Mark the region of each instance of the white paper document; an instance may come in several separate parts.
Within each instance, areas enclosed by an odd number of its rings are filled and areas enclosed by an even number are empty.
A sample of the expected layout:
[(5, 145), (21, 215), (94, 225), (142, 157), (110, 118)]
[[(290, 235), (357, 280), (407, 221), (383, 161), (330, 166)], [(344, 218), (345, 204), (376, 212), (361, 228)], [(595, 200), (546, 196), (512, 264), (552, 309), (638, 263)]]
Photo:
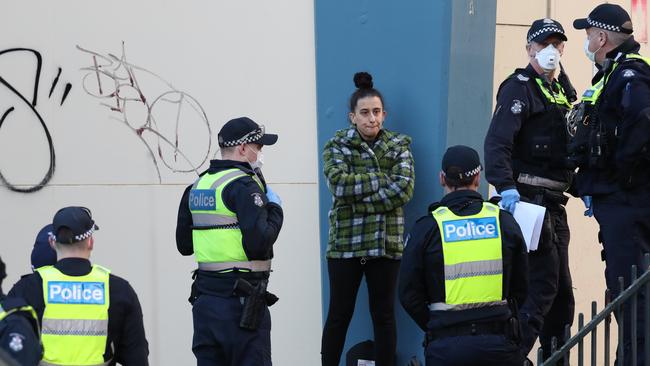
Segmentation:
[(533, 251), (537, 250), (545, 213), (545, 207), (521, 201), (516, 204), (516, 207), (514, 217), (520, 227), (524, 237), (528, 251)]

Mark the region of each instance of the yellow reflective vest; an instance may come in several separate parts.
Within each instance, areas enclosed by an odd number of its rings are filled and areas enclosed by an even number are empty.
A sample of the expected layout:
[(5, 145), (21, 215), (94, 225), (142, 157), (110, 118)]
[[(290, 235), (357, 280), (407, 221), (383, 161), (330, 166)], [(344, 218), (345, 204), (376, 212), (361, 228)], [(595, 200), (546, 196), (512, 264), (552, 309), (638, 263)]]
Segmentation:
[[(201, 268), (201, 264), (228, 262), (247, 262), (248, 258), (243, 248), (242, 235), (237, 218), (236, 213), (227, 208), (222, 198), (222, 192), (231, 182), (249, 175), (238, 168), (234, 168), (221, 171), (214, 174), (206, 174), (198, 179), (191, 188), (189, 196), (189, 205), (193, 223), (192, 237), (195, 257)], [(263, 188), (256, 176), (251, 177)]]
[(109, 270), (98, 265), (93, 265), (90, 273), (84, 276), (68, 276), (52, 266), (47, 266), (37, 269), (43, 280), (43, 290), (45, 309), (43, 314), (41, 335), (44, 351), (43, 359), (40, 365), (76, 365), (80, 366), (99, 365), (108, 365), (103, 356), (106, 350), (108, 327), (108, 310), (110, 302), (109, 293)]
[(502, 239), (499, 222), (499, 207), (490, 203), (484, 202), (481, 211), (475, 215), (463, 216), (458, 216), (446, 207), (440, 207), (431, 212), (439, 227), (442, 244), (444, 263), (445, 289), (445, 303), (430, 304), (430, 310), (454, 310), (504, 304), (503, 297), (503, 272)]
[(20, 312), (24, 312), (26, 313), (36, 321), (36, 324), (38, 324), (38, 317), (35, 311), (32, 307), (28, 305), (17, 307), (16, 307), (9, 309), (4, 309), (1, 303), (0, 304), (0, 321), (12, 314)]
[(544, 81), (540, 78), (535, 78), (535, 80), (538, 85), (544, 96), (550, 103), (555, 104), (561, 105), (571, 110), (572, 106), (568, 99), (564, 93), (564, 90), (560, 84), (556, 82), (556, 85), (559, 91), (557, 93), (551, 90), (549, 91), (544, 85)]
[[(598, 81), (584, 92), (582, 96), (581, 101), (589, 104), (594, 105), (600, 96), (606, 83), (613, 72), (620, 64), (619, 62), (616, 62), (608, 73), (603, 75)], [(628, 59), (637, 59), (641, 60), (650, 66), (650, 58), (641, 56), (637, 54), (627, 54), (625, 58)]]

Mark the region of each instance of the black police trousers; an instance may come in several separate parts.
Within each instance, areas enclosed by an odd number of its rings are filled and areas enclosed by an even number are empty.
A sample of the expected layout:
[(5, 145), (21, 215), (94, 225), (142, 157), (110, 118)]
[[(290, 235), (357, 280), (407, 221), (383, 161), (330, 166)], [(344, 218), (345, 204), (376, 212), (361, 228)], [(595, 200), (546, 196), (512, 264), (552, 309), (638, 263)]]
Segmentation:
[[(639, 190), (635, 192), (620, 191), (604, 196), (594, 196), (592, 201), (594, 215), (600, 226), (599, 237), (604, 248), (604, 257), (606, 264), (605, 274), (607, 286), (614, 298), (620, 293), (618, 278), (623, 276), (625, 287), (629, 286), (631, 282), (631, 266), (636, 265), (638, 269), (638, 275), (642, 273), (644, 254), (650, 252), (650, 190)], [(637, 359), (635, 363), (631, 358), (631, 347), (634, 336), (631, 332), (631, 309), (629, 305), (624, 308), (624, 319), (616, 319), (624, 322), (624, 360), (617, 360), (617, 365), (643, 365), (645, 358), (643, 345), (644, 341), (644, 308), (645, 297), (643, 292), (639, 292), (637, 312), (637, 332), (636, 336), (637, 348)]]
[(192, 350), (197, 360), (197, 366), (271, 366), (271, 343), (270, 339), (271, 321), (269, 309), (264, 308), (264, 314), (259, 327), (255, 330), (240, 329), (239, 324), (243, 306), (241, 299), (237, 297), (224, 297), (200, 294), (192, 306), (194, 330)]
[(441, 338), (428, 343), (425, 350), (426, 366), (433, 366), (442, 365), (449, 366), (522, 366), (524, 359), (519, 348), (512, 340), (507, 339), (504, 335), (488, 334), (481, 335), (471, 335)]
[(529, 287), (528, 296), (524, 304), (520, 306), (520, 320), (522, 327), (521, 351), (524, 356), (528, 355), (532, 349), (538, 336), (546, 359), (550, 354), (552, 337), (556, 337), (559, 345), (564, 343), (565, 326), (573, 324), (575, 309), (575, 303), (569, 266), (568, 249), (570, 235), (564, 203), (549, 199), (543, 192), (550, 193), (558, 197), (564, 197), (560, 192), (554, 192), (539, 188), (529, 190), (518, 187), (523, 198), (531, 203), (540, 204), (546, 207), (546, 213), (537, 251), (529, 251)]

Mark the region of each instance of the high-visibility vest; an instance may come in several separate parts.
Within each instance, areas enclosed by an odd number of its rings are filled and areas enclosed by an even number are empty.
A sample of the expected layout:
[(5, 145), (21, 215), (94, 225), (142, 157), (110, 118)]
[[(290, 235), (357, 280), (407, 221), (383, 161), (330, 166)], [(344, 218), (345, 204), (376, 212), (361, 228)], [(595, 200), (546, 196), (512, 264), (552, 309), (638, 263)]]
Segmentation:
[[(620, 64), (619, 62), (616, 62), (608, 73), (603, 75), (598, 81), (584, 92), (580, 100), (588, 104), (594, 105), (600, 96), (606, 83), (613, 72)], [(637, 54), (627, 54), (624, 59), (636, 59), (640, 60), (644, 62), (650, 66), (650, 58), (641, 56)]]
[(495, 205), (485, 202), (480, 212), (474, 215), (458, 216), (446, 207), (440, 207), (431, 212), (438, 225), (442, 242), (444, 265), (445, 287), (445, 303), (437, 303), (429, 305), (431, 310), (455, 310), (505, 304), (503, 300), (503, 272), (502, 239), (499, 222), (499, 208)]
[(43, 280), (43, 290), (45, 309), (43, 314), (41, 335), (44, 351), (43, 359), (40, 365), (77, 365), (81, 366), (96, 365), (107, 365), (103, 357), (107, 344), (109, 296), (109, 270), (98, 265), (93, 265), (90, 273), (84, 276), (68, 276), (52, 266), (47, 266), (37, 269)]
[(564, 90), (560, 84), (556, 82), (556, 87), (558, 88), (559, 92), (550, 91), (545, 87), (542, 78), (535, 78), (535, 80), (538, 85), (544, 96), (550, 103), (555, 104), (561, 105), (571, 110), (572, 106), (568, 99), (564, 93)]
[[(219, 263), (250, 263), (243, 247), (242, 236), (236, 213), (227, 208), (222, 197), (223, 190), (233, 181), (250, 175), (239, 169), (233, 168), (210, 174), (205, 174), (194, 183), (189, 195), (189, 206), (193, 223), (192, 236), (194, 253), (200, 269), (224, 269), (219, 267)], [(255, 176), (251, 176), (259, 185), (263, 190), (263, 185)], [(263, 204), (261, 196), (250, 199), (259, 199), (259, 206)]]
[(35, 320), (36, 324), (38, 324), (38, 317), (35, 311), (31, 306), (27, 305), (19, 306), (11, 308), (5, 308), (1, 302), (0, 305), (0, 321), (9, 316), (15, 313), (23, 312), (25, 313)]

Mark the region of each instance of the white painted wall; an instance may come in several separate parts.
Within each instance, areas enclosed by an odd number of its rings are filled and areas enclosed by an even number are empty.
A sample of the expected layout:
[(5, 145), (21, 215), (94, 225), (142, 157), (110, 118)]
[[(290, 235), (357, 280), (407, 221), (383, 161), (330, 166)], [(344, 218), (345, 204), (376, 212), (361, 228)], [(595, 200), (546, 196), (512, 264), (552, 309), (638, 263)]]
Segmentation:
[[(137, 291), (143, 307), (152, 365), (189, 365), (195, 362), (191, 350), (191, 309), (187, 300), (194, 260), (179, 255), (175, 247), (174, 234), (178, 202), (185, 186), (195, 179), (195, 173), (174, 173), (160, 164), (161, 181), (144, 143), (119, 119), (122, 114), (110, 110), (82, 90), (83, 68), (93, 65), (92, 57), (74, 48), (78, 45), (102, 54), (120, 55), (123, 40), (128, 62), (158, 74), (177, 89), (194, 96), (204, 110), (212, 130), (213, 146), (219, 129), (228, 119), (246, 114), (280, 136), (278, 145), (265, 149), (265, 176), (284, 200), (285, 224), (275, 248), (276, 256), (270, 289), (282, 299), (271, 310), (273, 318), (272, 345), (275, 365), (318, 364), (321, 326), (321, 290), (318, 235), (317, 170), (313, 2), (300, 0), (202, 1), (40, 1), (5, 2), (0, 30), (0, 51), (16, 47), (32, 48), (42, 53), (43, 61), (36, 109), (44, 120), (52, 136), (57, 157), (55, 174), (47, 186), (36, 193), (20, 194), (0, 186), (0, 230), (4, 233), (0, 253), (10, 274), (4, 285), (5, 292), (29, 267), (29, 255), (37, 231), (50, 220), (57, 209), (69, 205), (89, 206), (101, 229), (96, 235), (96, 248), (93, 259), (129, 280)], [(0, 170), (13, 185), (31, 186), (39, 181), (48, 167), (47, 142), (31, 109), (0, 84), (0, 114), (14, 106), (0, 130)], [(34, 58), (25, 52), (0, 55), (0, 75), (31, 100), (34, 76)], [(183, 105), (179, 134), (179, 149), (198, 162), (207, 149), (206, 129), (189, 105)], [(135, 74), (148, 103), (170, 88), (137, 69)], [(153, 109), (159, 131), (173, 140), (176, 110), (170, 106)], [(146, 110), (141, 102), (128, 104), (129, 121), (136, 129), (146, 121)], [(59, 103), (65, 82), (73, 84), (70, 95), (61, 107)], [(63, 70), (51, 99), (47, 95), (59, 66)], [(182, 159), (174, 163), (171, 151), (163, 145), (164, 156), (176, 166), (183, 167)], [(93, 74), (85, 82), (90, 91), (98, 92)], [(156, 149), (155, 136), (145, 130), (143, 137)], [(105, 78), (102, 83), (105, 95), (110, 85)], [(138, 96), (127, 88), (123, 92)]]

